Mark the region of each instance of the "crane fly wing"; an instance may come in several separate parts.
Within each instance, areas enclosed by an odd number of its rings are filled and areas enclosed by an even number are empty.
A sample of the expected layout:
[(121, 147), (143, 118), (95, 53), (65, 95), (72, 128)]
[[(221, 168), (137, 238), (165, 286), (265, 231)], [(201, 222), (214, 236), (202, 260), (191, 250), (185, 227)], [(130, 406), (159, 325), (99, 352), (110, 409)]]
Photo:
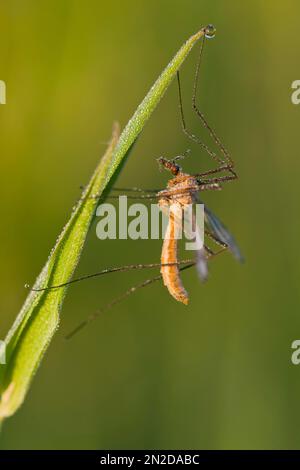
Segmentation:
[(208, 226), (212, 232), (219, 240), (227, 245), (229, 250), (236, 259), (240, 262), (244, 262), (244, 258), (232, 234), (228, 230), (225, 226), (215, 214), (205, 205), (204, 207), (205, 215), (205, 220)]
[(196, 252), (196, 264), (197, 272), (201, 281), (204, 282), (207, 280), (208, 276), (208, 271), (207, 258), (206, 251), (204, 247), (201, 248), (201, 249)]
[[(208, 272), (207, 253), (204, 244), (203, 234), (201, 234), (201, 231), (197, 222), (196, 217), (194, 212), (192, 212), (192, 221), (187, 220), (189, 213), (185, 214), (184, 229), (186, 237), (191, 240), (193, 237), (198, 240), (202, 241), (202, 246), (198, 249), (196, 251), (195, 257), (197, 273), (201, 281), (204, 282), (208, 279)], [(193, 228), (193, 235), (191, 232), (191, 228)]]

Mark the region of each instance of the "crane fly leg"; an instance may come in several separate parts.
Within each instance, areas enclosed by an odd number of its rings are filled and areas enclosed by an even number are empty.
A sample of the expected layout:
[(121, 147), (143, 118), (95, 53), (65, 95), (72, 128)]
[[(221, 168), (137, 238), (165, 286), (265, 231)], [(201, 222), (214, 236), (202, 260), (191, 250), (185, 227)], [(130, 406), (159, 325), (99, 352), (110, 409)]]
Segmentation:
[[(109, 303), (101, 309), (98, 310), (87, 318), (87, 319), (82, 322), (73, 330), (65, 336), (65, 339), (70, 339), (87, 325), (91, 322), (96, 319), (102, 314), (124, 300), (129, 296), (141, 288), (146, 287), (152, 284), (157, 281), (161, 280), (162, 276), (161, 274), (151, 278), (150, 278), (134, 286), (133, 286), (118, 297)], [(192, 262), (186, 266), (181, 267), (179, 271), (183, 271), (192, 267), (196, 263)]]

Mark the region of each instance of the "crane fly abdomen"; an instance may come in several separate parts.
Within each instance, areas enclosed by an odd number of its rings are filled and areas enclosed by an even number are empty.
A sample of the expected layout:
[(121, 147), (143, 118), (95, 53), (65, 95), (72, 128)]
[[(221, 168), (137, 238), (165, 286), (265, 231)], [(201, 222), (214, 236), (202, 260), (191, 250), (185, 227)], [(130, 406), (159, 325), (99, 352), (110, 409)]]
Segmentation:
[(168, 223), (162, 248), (161, 259), (161, 272), (164, 284), (174, 299), (187, 305), (189, 301), (188, 294), (181, 281), (177, 255), (178, 247), (178, 235), (180, 230), (182, 230), (183, 220), (183, 211), (186, 206), (194, 202), (194, 191), (198, 188), (197, 179), (190, 175), (182, 173), (176, 164), (176, 172), (169, 167), (171, 163), (163, 158), (159, 161), (176, 176), (168, 182), (167, 189), (160, 192), (159, 206), (164, 211), (168, 211)]
[[(188, 294), (183, 286), (180, 276), (180, 273), (178, 265), (177, 252), (177, 241), (176, 232), (180, 223), (174, 213), (171, 209), (166, 232), (163, 244), (161, 256), (161, 272), (164, 284), (167, 288), (170, 294), (178, 301), (186, 305), (188, 304), (189, 299)], [(179, 205), (179, 209), (181, 212), (181, 208)]]

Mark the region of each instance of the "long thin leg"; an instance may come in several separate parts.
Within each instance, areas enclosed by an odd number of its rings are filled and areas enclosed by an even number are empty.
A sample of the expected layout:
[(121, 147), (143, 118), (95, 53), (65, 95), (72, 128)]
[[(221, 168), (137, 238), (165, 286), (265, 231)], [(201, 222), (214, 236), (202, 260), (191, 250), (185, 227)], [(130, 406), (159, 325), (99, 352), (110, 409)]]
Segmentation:
[[(134, 196), (130, 195), (126, 195), (127, 199), (134, 200), (138, 199), (145, 200), (156, 200), (156, 197), (150, 194), (145, 194), (141, 195), (138, 195)], [(120, 196), (122, 196), (121, 194), (119, 195), (109, 195), (104, 198), (106, 199), (119, 199)], [(100, 199), (101, 197), (102, 196), (93, 195), (95, 196), (90, 196), (89, 199)]]
[[(179, 189), (161, 190), (158, 194), (154, 196), (150, 195), (145, 195), (137, 196), (126, 195), (127, 199), (132, 200), (142, 200), (157, 201), (158, 198), (165, 197), (169, 198), (175, 196), (184, 196), (194, 191), (215, 190), (219, 190), (222, 188), (216, 183), (224, 181), (223, 182), (227, 181), (229, 177), (222, 177), (213, 179), (201, 180), (200, 184), (193, 188)], [(108, 199), (119, 199), (119, 196), (115, 195), (110, 195), (105, 198)], [(91, 196), (91, 198), (96, 199), (98, 196)], [(193, 176), (198, 176), (197, 174)]]
[(201, 182), (218, 182), (231, 180), (239, 178), (238, 177), (236, 173), (230, 166), (226, 165), (217, 168), (196, 174), (192, 175), (194, 176), (202, 178), (204, 176), (208, 176), (214, 174), (220, 173), (224, 171), (230, 171), (231, 175), (229, 176), (223, 176), (213, 179), (206, 180), (206, 181), (201, 179)]
[(203, 177), (204, 176), (209, 176), (209, 175), (218, 173), (224, 171), (228, 170), (228, 165), (224, 165), (214, 169), (208, 170), (207, 171), (195, 174), (193, 176)]
[[(67, 335), (65, 336), (66, 340), (71, 338), (91, 322), (99, 317), (103, 313), (122, 301), (135, 292), (141, 288), (146, 287), (152, 284), (157, 281), (161, 280), (162, 276), (161, 274), (146, 280), (141, 283), (136, 285), (132, 287), (126, 291), (120, 296), (115, 299), (109, 303), (101, 309), (100, 309), (83, 321), (73, 330)], [(207, 254), (207, 258), (209, 259), (222, 253), (226, 248), (224, 247), (218, 251), (214, 253), (208, 246), (204, 246)], [(189, 260), (187, 266), (180, 267), (180, 272), (188, 269), (196, 264), (195, 261)]]
[(207, 184), (222, 183), (230, 181), (237, 179), (237, 175), (235, 172), (231, 172), (234, 174), (230, 175), (222, 176), (216, 178), (212, 178), (204, 180), (201, 180), (201, 184)]
[(223, 249), (227, 249), (228, 247), (228, 245), (224, 242), (222, 241), (212, 233), (208, 230), (206, 228), (204, 232), (206, 236), (212, 240), (218, 245), (222, 247)]
[(199, 188), (200, 191), (215, 190), (221, 190), (222, 188), (218, 183), (214, 182), (211, 183), (209, 180), (206, 180), (203, 184), (201, 181), (201, 184)]
[[(100, 316), (101, 314), (110, 309), (117, 304), (124, 300), (133, 293), (142, 288), (150, 285), (157, 281), (161, 280), (162, 276), (161, 274), (154, 277), (146, 280), (141, 283), (136, 285), (132, 287), (121, 295), (109, 303), (101, 309), (100, 309), (79, 324), (75, 329), (65, 336), (66, 339), (70, 339), (72, 337), (81, 330), (87, 325), (94, 320)], [(191, 267), (194, 266), (195, 262), (192, 262), (188, 265), (180, 268), (180, 272)]]
[[(127, 265), (119, 267), (109, 268), (104, 269), (100, 271), (90, 274), (81, 276), (64, 283), (59, 284), (45, 287), (41, 288), (31, 288), (30, 290), (37, 292), (56, 289), (64, 287), (68, 285), (72, 284), (111, 273), (120, 272), (125, 272), (131, 270), (137, 270), (155, 268), (163, 266), (161, 263), (151, 263), (149, 264), (145, 264)], [(205, 234), (209, 236), (212, 239), (218, 244), (226, 248), (228, 248), (226, 244), (222, 242), (210, 232), (207, 230), (205, 230)], [(179, 265), (186, 265), (194, 261), (190, 259), (188, 259), (174, 263), (166, 264), (166, 266)], [(212, 252), (209, 248), (205, 246), (208, 253), (214, 255), (217, 253)]]
[(195, 135), (189, 131), (186, 125), (185, 117), (184, 115), (182, 97), (181, 88), (180, 75), (178, 70), (177, 75), (178, 90), (179, 96), (179, 103), (181, 119), (182, 127), (183, 131), (188, 138), (201, 146), (211, 157), (212, 158), (220, 164), (224, 164), (224, 161), (218, 157), (218, 155), (214, 152), (203, 142)]
[(140, 288), (145, 287), (161, 279), (161, 274), (155, 277), (147, 280), (140, 284), (136, 285), (132, 287), (120, 296), (111, 302), (101, 309), (97, 311), (79, 324), (75, 329), (65, 336), (65, 339), (70, 339), (87, 325), (98, 317), (103, 313), (122, 301), (123, 300)]
[(200, 69), (203, 52), (205, 39), (201, 42), (200, 51), (196, 67), (194, 85), (193, 87), (192, 104), (194, 110), (200, 119), (203, 125), (208, 131), (211, 137), (220, 149), (223, 155), (224, 159), (228, 163), (233, 166), (233, 162), (228, 152), (213, 129), (208, 123), (203, 114), (197, 106), (196, 101), (197, 92), (199, 83)]
[[(231, 158), (226, 150), (222, 145), (220, 141), (212, 129), (205, 120), (203, 115), (201, 113), (201, 120), (204, 126), (204, 127), (208, 129), (211, 136), (217, 144), (221, 150), (225, 158), (221, 158), (214, 152), (196, 136), (187, 129), (183, 109), (180, 78), (179, 72), (177, 72), (177, 76), (179, 95), (180, 109), (183, 132), (192, 140), (201, 146), (213, 159), (219, 163), (220, 167), (201, 173), (193, 175), (199, 177), (222, 172), (224, 171), (228, 171), (231, 173), (230, 177), (221, 177), (223, 182), (235, 179), (237, 178), (237, 174), (233, 170), (233, 162)], [(197, 111), (200, 112), (197, 107)], [(195, 93), (195, 89), (193, 93)], [(193, 100), (194, 102), (194, 95)]]
[[(154, 190), (146, 189), (145, 190), (138, 188), (112, 188), (112, 191), (129, 192), (143, 193), (136, 196), (134, 195), (127, 195), (127, 198), (133, 200), (140, 199), (155, 200), (155, 196), (158, 191), (161, 191), (158, 189), (159, 190), (152, 189)], [(98, 199), (100, 200), (102, 196), (102, 192), (101, 194), (97, 194), (90, 196), (88, 196), (87, 199)], [(110, 194), (105, 197), (105, 199), (118, 199), (120, 195)], [(86, 197), (82, 197), (84, 198), (79, 198), (78, 202), (86, 198)]]
[[(192, 191), (196, 191), (201, 190), (201, 191), (208, 190), (218, 190), (222, 188), (215, 183), (223, 181), (224, 182), (228, 180), (228, 177), (222, 177), (214, 179), (201, 180), (201, 183), (193, 188), (179, 189), (163, 190), (159, 190), (156, 194), (126, 195), (128, 200), (142, 200), (153, 201), (157, 202), (157, 199), (161, 197), (183, 196)], [(119, 195), (113, 195), (115, 194), (106, 196), (106, 199), (119, 199)], [(89, 199), (100, 199), (102, 195), (94, 195), (89, 197)], [(197, 174), (192, 176), (200, 176)], [(188, 174), (187, 178), (191, 177)]]
[[(34, 288), (31, 289), (32, 291), (37, 292), (56, 289), (85, 280), (101, 276), (106, 274), (118, 272), (122, 272), (132, 270), (139, 270), (144, 269), (162, 267), (161, 263), (152, 263), (150, 264), (140, 264), (123, 266), (121, 267), (109, 268), (90, 274), (78, 277), (67, 282), (59, 284), (36, 289)], [(194, 261), (190, 259), (188, 260), (183, 260), (177, 263), (173, 263), (167, 264), (167, 266), (178, 265), (184, 265), (190, 263)]]
[[(211, 157), (219, 163), (220, 167), (214, 170), (210, 170), (210, 173), (204, 172), (207, 174), (217, 173), (223, 171), (228, 171), (231, 173), (231, 177), (220, 181), (229, 181), (237, 178), (236, 173), (232, 170), (234, 163), (226, 149), (214, 131), (208, 123), (202, 113), (197, 106), (196, 101), (197, 92), (199, 80), (199, 74), (205, 38), (201, 43), (199, 56), (196, 68), (195, 76), (192, 99), (192, 105), (194, 110), (204, 126), (208, 131), (211, 137), (220, 150), (224, 158), (220, 158), (216, 153), (211, 151), (206, 144), (200, 141), (200, 139), (188, 130), (186, 124), (183, 109), (183, 105), (179, 72), (177, 72), (177, 77), (179, 97), (180, 110), (182, 126), (184, 133), (192, 140), (202, 146)], [(204, 176), (200, 174), (197, 176)]]
[(210, 258), (218, 255), (223, 252), (227, 249), (227, 245), (225, 248), (225, 246), (218, 250), (219, 251), (214, 251), (209, 247), (206, 245), (204, 245), (205, 250), (208, 255), (208, 258)]
[(110, 190), (114, 191), (127, 192), (135, 192), (148, 193), (152, 193), (156, 194), (161, 189), (143, 189), (135, 187), (131, 188), (124, 188), (114, 187)]

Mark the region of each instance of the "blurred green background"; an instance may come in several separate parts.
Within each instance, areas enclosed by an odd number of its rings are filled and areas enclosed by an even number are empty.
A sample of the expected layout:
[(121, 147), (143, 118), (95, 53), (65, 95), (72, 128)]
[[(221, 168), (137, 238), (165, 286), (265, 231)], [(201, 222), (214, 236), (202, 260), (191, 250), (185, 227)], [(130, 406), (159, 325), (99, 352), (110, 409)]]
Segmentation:
[[(44, 359), (21, 411), (5, 423), (0, 440), (0, 448), (100, 448), (203, 448), (214, 449), (241, 448), (299, 448), (300, 392), (300, 367), (291, 363), (291, 342), (300, 337), (299, 193), (300, 160), (298, 151), (300, 107), (291, 103), (291, 82), (300, 78), (298, 21), (300, 5), (297, 1), (220, 0), (100, 1), (19, 1), (1, 2), (0, 57), (0, 79), (7, 83), (7, 105), (0, 106), (1, 204), (0, 338), (4, 338), (26, 296), (24, 284), (33, 282), (70, 213), (71, 207), (80, 194), (79, 186), (87, 182), (109, 138), (113, 121), (117, 119), (123, 127), (144, 95), (185, 39), (209, 22), (217, 26), (217, 37), (207, 44), (201, 75), (200, 98), (201, 106), (231, 152), (241, 179), (224, 187), (224, 192), (205, 194), (205, 200), (233, 231), (246, 257), (246, 265), (240, 266), (227, 253), (212, 263), (209, 283), (201, 286), (193, 269), (182, 275), (191, 299), (189, 308), (175, 302), (160, 283), (140, 291), (110, 311), (67, 343), (63, 336), (81, 320), (132, 285), (154, 274), (146, 272), (114, 274), (70, 287), (63, 309), (61, 326)], [(146, 127), (118, 181), (118, 186), (164, 187), (169, 175), (159, 172), (155, 158), (175, 156), (190, 148), (192, 153), (184, 162), (184, 170), (191, 172), (212, 166), (207, 156), (184, 138), (180, 126), (175, 82)], [(161, 241), (98, 241), (93, 224), (77, 273), (82, 275), (108, 266), (159, 261)], [(187, 118), (194, 132), (204, 133), (189, 107), (196, 54), (194, 50), (182, 69)]]

